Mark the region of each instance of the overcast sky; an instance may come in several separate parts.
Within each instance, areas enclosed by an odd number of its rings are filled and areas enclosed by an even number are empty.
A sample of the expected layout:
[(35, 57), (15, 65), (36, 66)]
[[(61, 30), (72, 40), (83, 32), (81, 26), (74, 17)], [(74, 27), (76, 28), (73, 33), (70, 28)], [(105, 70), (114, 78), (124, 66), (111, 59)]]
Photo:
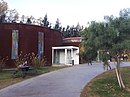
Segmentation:
[(78, 21), (80, 25), (87, 26), (87, 24), (88, 22), (96, 20), (97, 21), (101, 21), (103, 20), (103, 16), (107, 15), (111, 16), (110, 15), (118, 16), (119, 15), (119, 11), (124, 8), (130, 8), (130, 0), (3, 0), (6, 1), (8, 3), (9, 9), (16, 9), (20, 15), (31, 16), (31, 15), (35, 17), (35, 18), (39, 18), (40, 17), (44, 18), (44, 17), (47, 12), (48, 18), (48, 19), (51, 23), (55, 23), (55, 22), (58, 17), (62, 25), (66, 27), (66, 25), (77, 25)]

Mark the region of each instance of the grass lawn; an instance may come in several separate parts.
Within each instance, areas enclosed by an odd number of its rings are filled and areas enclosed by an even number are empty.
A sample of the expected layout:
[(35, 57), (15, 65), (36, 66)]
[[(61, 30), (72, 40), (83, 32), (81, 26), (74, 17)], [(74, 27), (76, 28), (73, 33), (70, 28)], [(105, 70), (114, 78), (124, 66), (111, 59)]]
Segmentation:
[(90, 82), (86, 85), (81, 93), (80, 97), (130, 97), (130, 67), (123, 67), (122, 69), (121, 67), (122, 76), (125, 84), (127, 88), (127, 90), (120, 89), (120, 88), (117, 81), (116, 77), (115, 70), (111, 70), (104, 73), (91, 80), (91, 82)]
[(25, 78), (19, 77), (14, 77), (13, 72), (14, 74), (15, 70), (4, 70), (0, 72), (0, 89), (1, 89), (8, 86), (16, 83), (27, 79), (33, 77), (37, 76), (38, 75), (53, 71), (60, 69), (65, 68), (65, 66), (60, 66), (56, 67), (43, 67), (37, 70), (39, 71), (37, 73), (33, 71), (28, 71), (28, 72)]

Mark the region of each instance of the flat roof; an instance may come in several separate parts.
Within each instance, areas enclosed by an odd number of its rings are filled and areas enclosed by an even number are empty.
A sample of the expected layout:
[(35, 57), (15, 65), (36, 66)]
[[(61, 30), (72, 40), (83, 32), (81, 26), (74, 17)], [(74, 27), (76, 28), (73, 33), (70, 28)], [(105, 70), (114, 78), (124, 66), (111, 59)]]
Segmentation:
[(79, 49), (79, 47), (73, 46), (60, 46), (56, 47), (52, 47), (52, 49)]

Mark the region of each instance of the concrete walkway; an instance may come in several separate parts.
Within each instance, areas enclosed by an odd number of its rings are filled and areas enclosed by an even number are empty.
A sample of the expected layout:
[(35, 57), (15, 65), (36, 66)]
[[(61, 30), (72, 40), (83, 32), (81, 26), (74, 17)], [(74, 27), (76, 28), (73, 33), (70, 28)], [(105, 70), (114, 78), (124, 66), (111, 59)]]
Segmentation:
[(93, 78), (98, 75), (105, 71), (103, 69), (101, 63), (95, 63), (92, 65), (88, 66), (87, 64), (75, 66), (67, 68), (66, 68), (52, 72), (41, 75), (34, 78), (29, 79), (16, 84), (10, 86), (6, 88), (0, 90), (0, 97), (80, 97), (80, 93), (85, 85)]

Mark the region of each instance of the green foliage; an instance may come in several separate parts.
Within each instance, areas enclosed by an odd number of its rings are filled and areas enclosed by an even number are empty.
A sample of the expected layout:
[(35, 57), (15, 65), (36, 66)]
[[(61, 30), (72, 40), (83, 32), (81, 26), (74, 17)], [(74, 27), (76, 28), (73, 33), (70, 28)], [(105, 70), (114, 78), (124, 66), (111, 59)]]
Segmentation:
[[(88, 54), (89, 53), (93, 53), (89, 51), (91, 50), (89, 49), (96, 51), (105, 50), (110, 52), (110, 54), (119, 54), (124, 50), (126, 50), (130, 49), (130, 33), (129, 35), (130, 27), (130, 18), (125, 18), (121, 17), (117, 18), (118, 17), (111, 17), (113, 16), (109, 17), (108, 15), (106, 22), (94, 22), (96, 21), (91, 22), (91, 23), (88, 28), (87, 28), (83, 31), (82, 35), (84, 38), (82, 42), (83, 46), (84, 44), (85, 50), (84, 52)], [(116, 50), (116, 53), (115, 52)]]
[(70, 27), (69, 25), (65, 28), (63, 28), (62, 32), (63, 34), (64, 39), (65, 38), (72, 37), (80, 37), (81, 35), (82, 30), (83, 32), (83, 26), (80, 26), (79, 22), (75, 27), (74, 25)]
[(101, 52), (101, 53), (100, 57), (103, 62), (108, 62), (106, 61), (110, 60), (110, 56), (111, 55), (107, 54), (107, 52)]

